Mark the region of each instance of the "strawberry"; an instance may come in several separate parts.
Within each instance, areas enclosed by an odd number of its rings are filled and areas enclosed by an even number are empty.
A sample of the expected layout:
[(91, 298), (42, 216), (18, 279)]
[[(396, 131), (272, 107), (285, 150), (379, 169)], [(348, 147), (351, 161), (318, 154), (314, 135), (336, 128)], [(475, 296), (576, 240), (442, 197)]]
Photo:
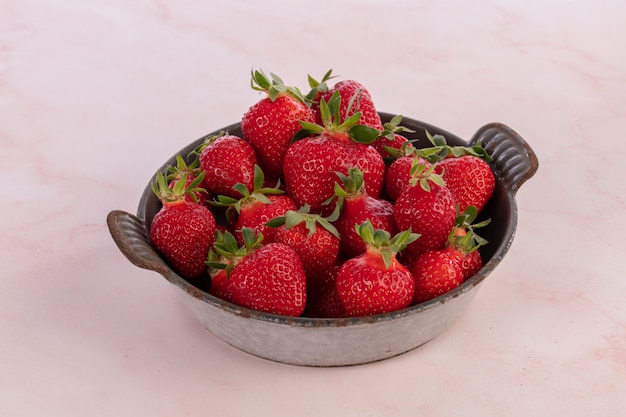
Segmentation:
[[(170, 166), (168, 169), (168, 174), (166, 178), (169, 182), (168, 184), (171, 189), (173, 189), (175, 184), (182, 178), (186, 176), (186, 186), (191, 185), (196, 178), (201, 172), (199, 165), (199, 160), (196, 156), (189, 165), (180, 155), (176, 155), (176, 166)], [(209, 192), (199, 184), (195, 187), (198, 191), (187, 193), (185, 196), (187, 201), (200, 204), (208, 207), (210, 199), (212, 198)]]
[(459, 251), (451, 247), (446, 247), (442, 249), (428, 251), (417, 256), (411, 268), (411, 271), (415, 280), (415, 288), (414, 303), (420, 303), (444, 294), (460, 285), (464, 279), (464, 273), (462, 267), (462, 256)]
[(472, 252), (466, 253), (462, 260), (461, 266), (463, 271), (464, 279), (467, 279), (475, 274), (481, 269), (483, 265), (482, 258), (481, 254), (479, 250), (473, 250)]
[(245, 228), (241, 231), (244, 238), (244, 244), (240, 247), (231, 233), (219, 234), (214, 246), (209, 253), (207, 264), (213, 269), (225, 269), (232, 302), (241, 306), (260, 311), (287, 316), (299, 316), (303, 313), (306, 303), (306, 278), (301, 261), (294, 249), (282, 243), (274, 243), (262, 244), (264, 235), (249, 228)]
[(444, 248), (436, 250), (428, 251), (416, 257), (411, 267), (411, 271), (415, 280), (415, 291), (414, 302), (419, 303), (437, 297), (455, 288), (482, 268), (482, 259), (478, 248), (488, 242), (476, 234), (474, 229), (488, 225), (489, 219), (478, 223), (473, 223), (478, 213), (474, 206), (469, 206), (463, 213), (458, 215)]
[(257, 164), (254, 168), (254, 179), (252, 191), (242, 184), (236, 184), (234, 187), (242, 197), (238, 200), (221, 194), (213, 204), (219, 207), (228, 207), (227, 213), (227, 220), (239, 244), (244, 244), (241, 229), (248, 227), (261, 232), (265, 238), (265, 243), (272, 243), (275, 230), (265, 224), (274, 218), (283, 215), (290, 210), (297, 210), (297, 206), (292, 199), (280, 190), (279, 185), (273, 188), (264, 187), (264, 173)]
[(357, 124), (361, 113), (357, 113), (348, 120), (341, 121), (339, 114), (340, 96), (336, 93), (328, 103), (321, 99), (320, 105), (323, 116), (323, 126), (302, 122), (303, 130), (296, 135), (297, 140), (290, 145), (286, 153), (283, 166), (287, 193), (292, 197), (298, 206), (309, 205), (313, 213), (329, 214), (333, 210), (333, 206), (325, 206), (324, 202), (334, 196), (334, 185), (337, 171), (346, 175), (349, 167), (357, 167), (364, 172), (364, 180), (367, 193), (376, 198), (380, 196), (384, 180), (385, 166), (383, 159), (377, 151), (367, 144), (377, 138), (380, 131)]
[[(359, 119), (358, 124), (369, 126), (382, 132), (383, 125), (372, 98), (368, 90), (360, 83), (354, 80), (345, 80), (336, 83), (333, 88), (318, 95), (317, 101), (312, 107), (315, 114), (316, 122), (319, 123), (323, 122), (321, 107), (318, 103), (322, 101), (328, 101), (337, 92), (341, 98), (341, 105), (339, 110), (341, 119), (346, 120), (358, 112), (362, 115)], [(328, 79), (326, 75), (324, 79)]]
[(196, 278), (206, 272), (205, 262), (208, 251), (215, 241), (216, 223), (213, 215), (207, 207), (187, 201), (186, 195), (201, 191), (197, 186), (203, 181), (203, 172), (199, 175), (188, 185), (185, 175), (170, 188), (163, 174), (159, 170), (152, 184), (152, 190), (162, 203), (162, 206), (153, 219), (149, 233), (152, 244), (172, 266), (174, 270), (184, 278)]
[(475, 206), (479, 213), (492, 196), (495, 186), (495, 177), (489, 165), (485, 160), (473, 155), (465, 155), (458, 157), (446, 158), (437, 164), (436, 172), (440, 174), (445, 182), (447, 187), (452, 193), (462, 213), (469, 206)]
[(240, 198), (241, 194), (232, 187), (239, 182), (251, 189), (253, 185), (253, 178), (254, 166), (258, 164), (256, 153), (250, 143), (235, 135), (224, 133), (218, 135), (208, 136), (195, 152), (199, 154), (199, 160), (200, 168), (205, 172), (204, 187), (215, 195), (224, 195), (235, 198)]
[(330, 270), (336, 263), (339, 251), (340, 240), (338, 230), (328, 221), (333, 219), (325, 218), (317, 214), (310, 213), (309, 207), (305, 205), (297, 211), (289, 210), (283, 216), (279, 216), (269, 221), (267, 226), (276, 228), (273, 234), (273, 241), (286, 244), (292, 247), (298, 254), (301, 260), (308, 279), (320, 271)]
[(408, 244), (416, 240), (420, 236), (408, 230), (395, 235), (392, 239), (389, 233), (383, 230), (374, 230), (371, 222), (367, 221), (357, 226), (359, 234), (368, 244), (366, 252), (359, 256), (346, 261), (339, 270), (336, 281), (337, 292), (348, 316), (353, 317), (386, 313), (407, 307), (411, 304), (414, 293), (414, 280), (409, 270), (396, 260), (396, 254)]
[(393, 235), (397, 234), (397, 229), (393, 215), (393, 206), (391, 202), (370, 196), (366, 193), (363, 181), (363, 172), (357, 168), (349, 167), (347, 176), (340, 173), (337, 173), (343, 184), (343, 189), (340, 184), (336, 183), (335, 192), (338, 198), (337, 211), (338, 217), (334, 224), (341, 237), (340, 251), (347, 256), (352, 257), (362, 254), (367, 249), (367, 244), (358, 234), (355, 226), (369, 220), (375, 229), (382, 229)]
[(281, 176), (284, 156), (287, 148), (296, 132), (300, 130), (299, 120), (314, 122), (314, 116), (312, 111), (305, 103), (305, 99), (296, 87), (286, 86), (282, 80), (276, 74), (271, 74), (271, 80), (260, 70), (252, 71), (251, 85), (253, 89), (267, 93), (267, 96), (256, 103), (242, 116), (241, 127), (244, 138), (248, 140), (256, 151), (259, 163), (268, 178), (277, 178)]
[(433, 172), (435, 165), (429, 167), (416, 162), (411, 169), (411, 186), (402, 193), (394, 204), (394, 218), (400, 231), (410, 229), (421, 235), (420, 239), (410, 245), (406, 250), (406, 256), (413, 257), (428, 250), (438, 249), (443, 247), (455, 222), (456, 216), (456, 203), (450, 191), (445, 185), (441, 177)]

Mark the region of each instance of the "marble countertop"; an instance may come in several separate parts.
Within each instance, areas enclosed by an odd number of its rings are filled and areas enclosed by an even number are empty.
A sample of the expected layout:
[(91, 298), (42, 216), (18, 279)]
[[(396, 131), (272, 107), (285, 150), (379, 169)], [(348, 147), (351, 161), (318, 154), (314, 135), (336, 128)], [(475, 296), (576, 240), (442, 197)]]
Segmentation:
[[(619, 230), (626, 207), (622, 149), (626, 127), (626, 19), (626, 3), (614, 1), (443, 2), (402, 0), (318, 2), (314, 5), (278, 0), (254, 1), (92, 0), (5, 0), (0, 3), (0, 153), (4, 201), (0, 218), (0, 416), (339, 416), (343, 417), (430, 416), (618, 416), (626, 407), (626, 281), (624, 275), (626, 244)], [(523, 136), (539, 156), (540, 171), (518, 191), (519, 221), (513, 245), (501, 265), (491, 274), (463, 316), (436, 339), (404, 355), (373, 364), (340, 368), (306, 368), (275, 363), (237, 351), (204, 329), (186, 309), (164, 278), (131, 265), (115, 246), (104, 221), (109, 210), (135, 211), (143, 188), (158, 166), (184, 145), (217, 128), (239, 121), (244, 111), (260, 97), (248, 84), (252, 67), (276, 72), (291, 84), (306, 85), (306, 74), (320, 77), (330, 67), (343, 78), (355, 78), (368, 87), (379, 110), (423, 120), (466, 138), (487, 122), (503, 122)]]

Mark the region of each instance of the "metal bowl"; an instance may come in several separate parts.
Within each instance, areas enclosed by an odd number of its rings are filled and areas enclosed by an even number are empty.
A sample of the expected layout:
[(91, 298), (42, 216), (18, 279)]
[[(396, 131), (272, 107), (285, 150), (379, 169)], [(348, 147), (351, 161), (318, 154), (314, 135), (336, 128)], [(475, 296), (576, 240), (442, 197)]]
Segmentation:
[[(279, 316), (248, 309), (216, 298), (202, 289), (202, 284), (187, 281), (174, 272), (153, 248), (148, 237), (151, 222), (161, 205), (150, 189), (150, 181), (140, 199), (136, 215), (117, 210), (110, 212), (106, 219), (111, 235), (122, 253), (136, 266), (157, 272), (164, 277), (204, 327), (227, 343), (241, 350), (260, 357), (283, 363), (308, 366), (341, 366), (362, 364), (386, 359), (412, 350), (437, 336), (462, 314), (485, 279), (503, 259), (513, 241), (517, 224), (518, 212), (515, 197), (520, 186), (535, 174), (538, 166), (536, 155), (527, 143), (509, 127), (498, 123), (488, 124), (479, 129), (469, 142), (437, 127), (405, 117), (401, 123), (416, 132), (406, 136), (417, 141), (416, 146), (423, 147), (430, 145), (424, 132), (443, 135), (451, 146), (480, 143), (493, 157), (492, 167), (497, 179), (494, 194), (481, 214), (481, 218), (491, 218), (491, 222), (480, 234), (491, 242), (481, 249), (484, 265), (481, 270), (455, 289), (439, 297), (398, 311), (369, 317), (330, 319)], [(187, 155), (205, 139), (201, 137), (179, 151), (161, 166), (162, 171), (174, 163), (176, 154)], [(233, 124), (210, 133), (215, 135), (222, 130), (241, 136), (240, 124)], [(394, 115), (380, 112), (383, 122), (389, 121)]]

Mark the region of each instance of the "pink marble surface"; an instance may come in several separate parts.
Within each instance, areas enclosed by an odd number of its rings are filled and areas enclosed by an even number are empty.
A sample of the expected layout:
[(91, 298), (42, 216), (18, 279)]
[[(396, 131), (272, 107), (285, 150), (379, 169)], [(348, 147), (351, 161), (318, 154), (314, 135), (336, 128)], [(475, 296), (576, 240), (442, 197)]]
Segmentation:
[[(4, 203), (0, 215), (0, 416), (247, 416), (251, 415), (368, 417), (428, 415), (503, 416), (619, 416), (626, 407), (626, 320), (625, 241), (619, 232), (626, 207), (622, 151), (626, 121), (626, 3), (615, 1), (442, 2), (422, 1), (337, 1), (312, 4), (276, 0), (215, 2), (159, 0), (1, 0), (0, 5), (0, 137)], [(504, 262), (490, 276), (464, 316), (437, 339), (405, 355), (371, 365), (332, 369), (299, 368), (258, 359), (228, 346), (198, 325), (160, 275), (133, 267), (117, 250), (104, 223), (110, 209), (135, 210), (141, 190), (159, 165), (180, 148), (207, 132), (236, 121), (259, 96), (248, 87), (251, 67), (277, 72), (288, 82), (305, 86), (307, 73), (320, 76), (328, 69), (366, 84), (380, 109), (430, 122), (466, 138), (486, 122), (501, 121), (518, 131), (538, 153), (541, 169), (518, 193), (520, 216), (516, 239)]]

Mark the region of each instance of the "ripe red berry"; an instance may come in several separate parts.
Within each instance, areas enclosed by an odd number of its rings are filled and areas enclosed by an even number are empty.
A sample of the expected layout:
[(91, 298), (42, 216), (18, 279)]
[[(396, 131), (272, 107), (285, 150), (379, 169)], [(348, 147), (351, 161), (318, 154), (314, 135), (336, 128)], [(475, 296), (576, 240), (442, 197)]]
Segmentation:
[(153, 190), (163, 205), (152, 221), (150, 228), (150, 239), (155, 248), (160, 252), (178, 274), (185, 278), (195, 278), (205, 273), (206, 269), (205, 263), (207, 254), (215, 239), (216, 223), (213, 215), (207, 207), (192, 202), (188, 202), (185, 197), (189, 192), (197, 192), (196, 186), (202, 181), (203, 175), (198, 176), (189, 186), (184, 175), (171, 189), (167, 184), (164, 176), (159, 171), (153, 185)]
[(260, 70), (252, 71), (252, 85), (255, 90), (266, 92), (267, 96), (256, 103), (242, 116), (241, 127), (244, 138), (248, 140), (256, 152), (261, 167), (268, 178), (278, 178), (282, 176), (282, 168), (285, 152), (295, 134), (301, 128), (299, 121), (314, 122), (313, 112), (305, 103), (305, 99), (296, 87), (286, 86), (277, 75), (271, 73), (271, 80)]

